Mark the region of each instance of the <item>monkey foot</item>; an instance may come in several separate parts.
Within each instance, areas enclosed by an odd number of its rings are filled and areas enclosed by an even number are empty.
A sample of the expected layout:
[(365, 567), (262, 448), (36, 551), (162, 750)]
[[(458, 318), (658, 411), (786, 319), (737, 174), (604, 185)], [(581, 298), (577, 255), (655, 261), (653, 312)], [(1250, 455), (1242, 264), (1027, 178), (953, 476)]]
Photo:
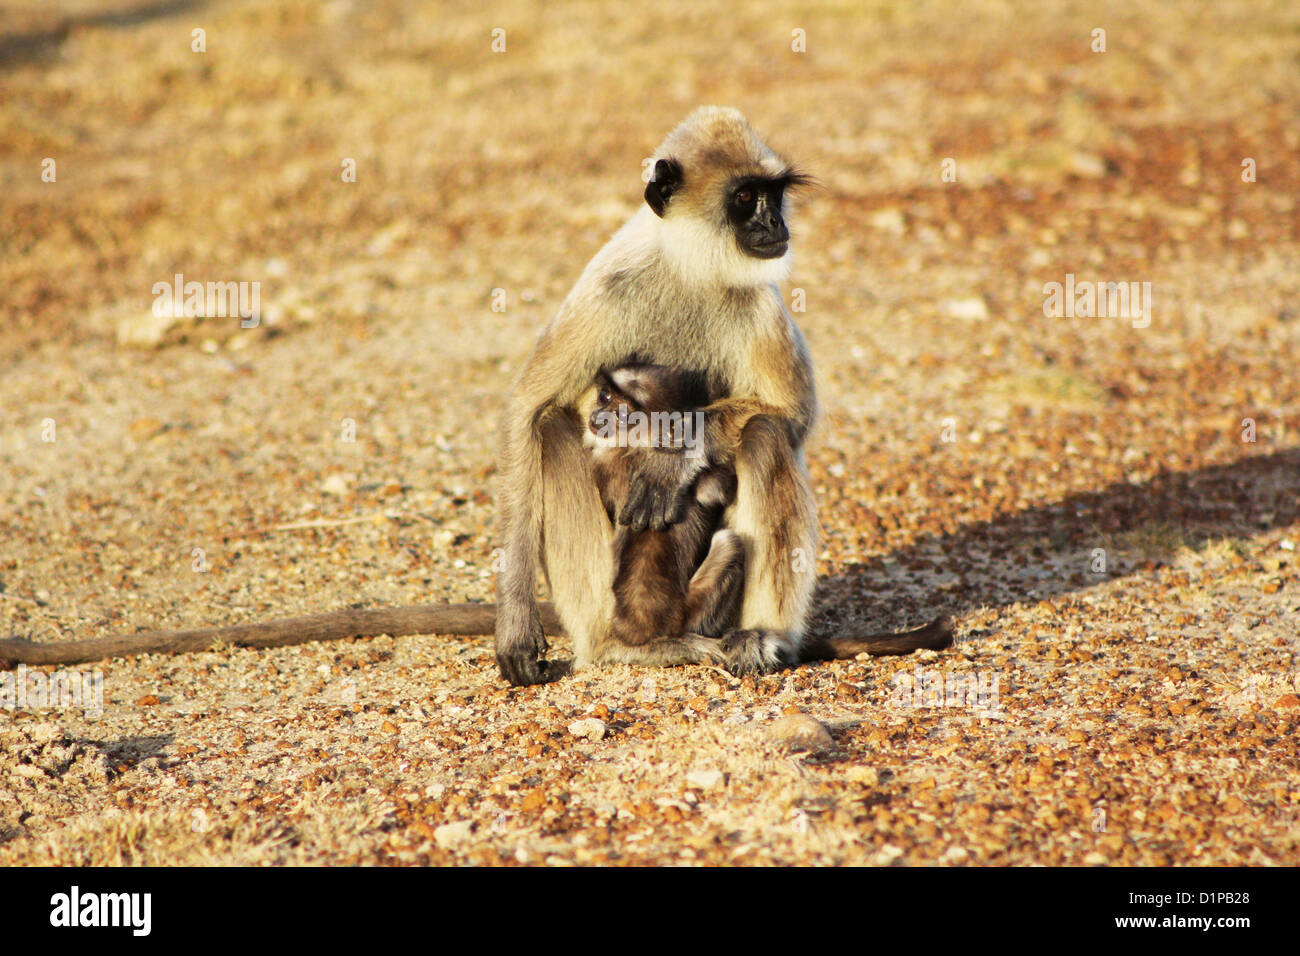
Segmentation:
[(721, 640), (726, 659), (726, 669), (735, 676), (772, 673), (794, 663), (796, 658), (791, 649), (788, 636), (781, 632), (762, 629), (741, 629), (729, 631)]

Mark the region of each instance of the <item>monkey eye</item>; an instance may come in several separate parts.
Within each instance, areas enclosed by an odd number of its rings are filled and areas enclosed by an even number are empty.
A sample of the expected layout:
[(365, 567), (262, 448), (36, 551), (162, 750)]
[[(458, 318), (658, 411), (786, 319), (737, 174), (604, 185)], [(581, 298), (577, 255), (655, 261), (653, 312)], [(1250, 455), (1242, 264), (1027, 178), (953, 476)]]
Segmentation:
[(735, 195), (735, 200), (738, 205), (748, 205), (754, 202), (755, 198), (754, 190), (749, 189), (741, 189)]
[(598, 394), (597, 399), (599, 404), (604, 405), (608, 404), (612, 398), (611, 392), (607, 389), (601, 389)]

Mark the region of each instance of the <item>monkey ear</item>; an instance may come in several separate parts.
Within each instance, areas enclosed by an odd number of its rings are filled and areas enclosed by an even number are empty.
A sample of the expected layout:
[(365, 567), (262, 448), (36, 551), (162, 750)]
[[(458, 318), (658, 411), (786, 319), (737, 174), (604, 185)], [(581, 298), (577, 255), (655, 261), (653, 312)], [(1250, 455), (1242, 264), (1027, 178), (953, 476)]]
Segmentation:
[(647, 203), (661, 219), (670, 198), (680, 186), (682, 179), (682, 166), (674, 159), (661, 159), (656, 162), (651, 181), (647, 184), (644, 196)]

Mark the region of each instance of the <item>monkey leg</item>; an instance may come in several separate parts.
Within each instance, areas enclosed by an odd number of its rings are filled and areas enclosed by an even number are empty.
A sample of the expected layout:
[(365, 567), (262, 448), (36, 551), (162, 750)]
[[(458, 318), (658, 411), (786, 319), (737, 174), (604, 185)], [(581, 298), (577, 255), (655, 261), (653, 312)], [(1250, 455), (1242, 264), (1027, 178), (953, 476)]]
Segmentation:
[(604, 663), (620, 663), (644, 666), (675, 666), (687, 664), (704, 664), (727, 665), (727, 657), (721, 640), (714, 638), (690, 633), (675, 636), (665, 635), (646, 643), (634, 646), (624, 644), (615, 640), (606, 641), (601, 647), (598, 660)]
[[(689, 581), (685, 595), (660, 594), (646, 602), (649, 607), (663, 610), (662, 601), (681, 602), (669, 616), (660, 615), (661, 620), (676, 619), (676, 629), (654, 633), (652, 619), (642, 615), (626, 619), (616, 611), (610, 639), (599, 646), (599, 660), (646, 666), (669, 666), (704, 663), (727, 664), (727, 655), (719, 636), (738, 621), (744, 580), (743, 545), (732, 531), (720, 530), (713, 534), (708, 553)], [(689, 550), (693, 563), (696, 547), (689, 532), (680, 538), (667, 533), (641, 532), (655, 537), (653, 542)], [(636, 561), (627, 571), (648, 570), (635, 568)], [(625, 560), (633, 556), (625, 552)]]
[(495, 623), (495, 652), (501, 676), (514, 685), (525, 685), (543, 682), (551, 676), (545, 658), (547, 643), (535, 595), (538, 564), (541, 553), (542, 520), (541, 469), (543, 428), (532, 419), (503, 428), (501, 499), (504, 563), (499, 567)]
[(542, 422), (542, 540), (544, 567), (557, 616), (574, 643), (576, 668), (593, 661), (602, 642), (607, 639), (614, 606), (611, 544), (613, 532), (591, 473), (590, 457), (582, 445), (580, 428), (566, 415), (555, 415)]
[(768, 673), (797, 662), (801, 656), (805, 625), (815, 585), (818, 527), (813, 496), (802, 451), (792, 443), (790, 430), (782, 420), (760, 414), (745, 424), (736, 457), (737, 497), (723, 522), (745, 542), (745, 583), (739, 626), (722, 637), (732, 673)]
[(650, 531), (634, 532), (623, 526), (616, 531), (612, 548), (614, 564), (614, 613), (611, 632), (617, 642), (630, 646), (647, 644), (666, 634), (679, 635), (685, 633), (682, 573), (676, 533)]
[(715, 532), (707, 555), (690, 580), (686, 593), (684, 629), (688, 633), (716, 638), (738, 623), (744, 586), (744, 547), (739, 537), (732, 531), (723, 529)]

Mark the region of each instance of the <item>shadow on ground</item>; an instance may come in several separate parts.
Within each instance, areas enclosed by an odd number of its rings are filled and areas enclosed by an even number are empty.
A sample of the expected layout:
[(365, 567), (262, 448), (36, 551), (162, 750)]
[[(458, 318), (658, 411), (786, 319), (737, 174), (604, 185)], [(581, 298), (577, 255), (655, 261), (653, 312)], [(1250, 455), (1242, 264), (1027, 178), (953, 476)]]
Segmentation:
[(31, 62), (38, 62), (53, 54), (74, 29), (100, 27), (127, 28), (155, 19), (183, 13), (203, 5), (203, 0), (164, 0), (164, 2), (144, 3), (127, 9), (55, 19), (46, 27), (12, 35), (0, 35), (0, 70)]
[[(1249, 538), (1274, 527), (1285, 527), (1300, 520), (1300, 449), (1294, 448), (1189, 472), (1164, 472), (1144, 484), (1117, 483), (1100, 490), (1072, 495), (1062, 501), (964, 527), (952, 534), (924, 536), (908, 547), (844, 569), (819, 581), (812, 630), (833, 633), (869, 613), (874, 628), (902, 628), (905, 616), (928, 617), (939, 611), (956, 616), (983, 607), (995, 609), (1022, 602), (1054, 599), (1156, 567), (1181, 548), (1197, 549), (1215, 540)], [(897, 595), (901, 577), (917, 592), (913, 576), (947, 578), (919, 601)], [(1106, 572), (1091, 571), (1097, 548), (1106, 550)]]

